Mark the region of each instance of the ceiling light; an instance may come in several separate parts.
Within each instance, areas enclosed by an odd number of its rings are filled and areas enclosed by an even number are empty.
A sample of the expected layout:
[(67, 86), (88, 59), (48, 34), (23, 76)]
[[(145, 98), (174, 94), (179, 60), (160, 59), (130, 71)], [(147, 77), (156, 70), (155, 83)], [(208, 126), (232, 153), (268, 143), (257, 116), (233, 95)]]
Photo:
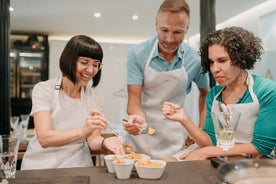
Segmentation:
[(11, 12), (15, 10), (14, 9), (13, 7), (9, 7), (9, 11)]
[(134, 20), (138, 20), (139, 16), (138, 18), (138, 15), (133, 15), (132, 18)]
[(101, 17), (101, 13), (97, 12), (95, 14), (94, 12), (94, 17), (98, 18)]

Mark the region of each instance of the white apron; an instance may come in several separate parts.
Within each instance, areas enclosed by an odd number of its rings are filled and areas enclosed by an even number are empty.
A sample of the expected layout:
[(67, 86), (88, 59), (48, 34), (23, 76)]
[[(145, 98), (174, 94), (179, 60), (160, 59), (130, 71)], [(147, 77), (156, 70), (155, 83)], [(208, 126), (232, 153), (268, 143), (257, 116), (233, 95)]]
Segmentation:
[[(64, 146), (58, 147), (51, 147), (43, 149), (40, 145), (38, 141), (36, 135), (30, 142), (28, 149), (29, 151), (24, 156), (22, 164), (22, 169), (29, 169), (52, 168), (62, 168), (87, 166), (91, 166), (93, 165), (89, 149), (85, 139), (79, 140)], [(60, 77), (56, 85), (55, 94), (51, 108), (52, 112), (51, 112), (53, 123), (53, 129), (59, 130), (63, 130), (77, 128), (83, 126), (87, 113), (86, 108), (83, 102), (84, 91), (84, 87), (82, 87), (81, 92), (81, 99), (72, 99), (65, 94), (60, 88), (61, 82), (62, 77)]]
[(145, 66), (144, 75), (144, 83), (142, 97), (142, 105), (148, 125), (156, 130), (154, 135), (145, 135), (131, 136), (131, 140), (133, 144), (134, 151), (146, 154), (156, 159), (163, 159), (168, 157), (174, 154), (185, 147), (185, 141), (187, 137), (187, 132), (180, 123), (176, 122), (166, 119), (162, 112), (161, 108), (161, 104), (165, 101), (170, 101), (179, 105), (183, 107), (186, 94), (187, 78), (187, 74), (185, 68), (183, 67), (184, 57), (182, 63), (182, 68), (174, 70), (158, 72), (151, 68), (150, 67), (150, 62), (152, 58), (155, 49), (156, 49), (158, 43), (158, 39), (154, 45), (148, 58)]
[[(227, 104), (227, 108), (231, 111), (236, 110), (234, 111), (241, 112), (241, 114), (240, 119), (236, 130), (235, 137), (235, 143), (250, 143), (252, 139), (253, 135), (254, 127), (259, 110), (260, 107), (259, 102), (254, 92), (253, 91), (253, 87), (254, 81), (252, 76), (248, 72), (248, 76), (246, 82), (247, 83), (249, 92), (253, 101), (253, 102), (249, 103), (233, 104)], [(215, 99), (221, 94), (224, 89), (224, 87), (214, 98), (212, 107), (211, 111), (214, 112), (219, 111), (219, 102)]]

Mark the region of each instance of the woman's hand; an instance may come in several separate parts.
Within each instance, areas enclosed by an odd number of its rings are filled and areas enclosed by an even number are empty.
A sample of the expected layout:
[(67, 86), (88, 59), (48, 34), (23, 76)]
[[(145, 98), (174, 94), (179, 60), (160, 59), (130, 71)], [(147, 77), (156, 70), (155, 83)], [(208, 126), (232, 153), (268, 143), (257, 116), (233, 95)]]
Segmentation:
[(103, 144), (104, 148), (111, 151), (115, 154), (125, 154), (125, 151), (123, 146), (120, 141), (118, 137), (114, 136), (107, 138), (105, 138)]
[(138, 135), (140, 134), (140, 130), (144, 128), (147, 128), (147, 124), (145, 118), (139, 115), (130, 115), (128, 120), (127, 121), (123, 121), (123, 125), (125, 130), (126, 131), (130, 134), (134, 135)]
[(82, 132), (85, 138), (89, 136), (97, 129), (104, 130), (108, 127), (109, 122), (108, 121), (100, 111), (93, 109), (90, 113), (86, 118), (85, 122), (82, 128)]
[(211, 146), (208, 146), (194, 150), (191, 151), (180, 156), (179, 158), (183, 160), (206, 160), (210, 158), (211, 157), (213, 157), (221, 155), (222, 154), (217, 154), (222, 152), (222, 149), (219, 147)]
[(165, 117), (171, 120), (178, 121), (178, 122), (182, 122), (187, 115), (183, 108), (182, 109), (179, 105), (169, 102), (165, 101), (164, 103), (163, 101), (162, 107), (162, 111)]

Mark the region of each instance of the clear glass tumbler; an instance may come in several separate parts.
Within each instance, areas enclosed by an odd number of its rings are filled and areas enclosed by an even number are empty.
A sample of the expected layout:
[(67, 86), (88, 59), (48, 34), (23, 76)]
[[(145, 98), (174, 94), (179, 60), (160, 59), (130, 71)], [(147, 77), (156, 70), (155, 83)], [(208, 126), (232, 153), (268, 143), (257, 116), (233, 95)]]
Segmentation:
[(19, 146), (19, 137), (16, 135), (0, 135), (0, 169), (2, 173), (4, 173), (6, 179), (13, 178), (15, 178), (16, 171), (17, 157)]
[(21, 141), (24, 142), (27, 138), (27, 133), (29, 121), (30, 115), (28, 114), (21, 114), (20, 116), (21, 122), (20, 120), (19, 126), (22, 126), (20, 127), (21, 129), (21, 135), (20, 133), (21, 137)]
[(235, 132), (238, 125), (241, 113), (239, 112), (233, 111), (223, 112), (217, 111), (219, 112), (211, 112), (213, 123), (215, 130), (217, 145), (218, 146), (222, 147), (223, 150), (226, 154), (228, 150), (228, 149), (234, 146), (235, 142)]

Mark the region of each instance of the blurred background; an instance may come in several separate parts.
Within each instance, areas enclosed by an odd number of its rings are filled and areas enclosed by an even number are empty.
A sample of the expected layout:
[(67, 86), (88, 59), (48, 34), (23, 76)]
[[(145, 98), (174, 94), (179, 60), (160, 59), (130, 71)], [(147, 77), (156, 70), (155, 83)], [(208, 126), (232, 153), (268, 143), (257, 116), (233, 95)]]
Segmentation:
[[(29, 113), (31, 106), (30, 98), (33, 85), (39, 81), (55, 77), (60, 76), (59, 65), (59, 57), (66, 43), (73, 35), (84, 34), (88, 35), (100, 42), (104, 50), (103, 71), (102, 80), (100, 84), (103, 89), (105, 97), (105, 103), (104, 112), (113, 125), (111, 126), (120, 126), (121, 119), (126, 117), (125, 109), (127, 97), (126, 88), (126, 57), (129, 47), (135, 44), (150, 38), (155, 35), (155, 19), (156, 13), (162, 1), (160, 0), (99, 0), (60, 0), (56, 1), (52, 0), (10, 0), (10, 11), (11, 47), (10, 59), (11, 67), (11, 102), (13, 114), (20, 114)], [(241, 26), (250, 30), (263, 39), (265, 52), (263, 59), (252, 72), (275, 80), (276, 66), (275, 62), (272, 62), (276, 55), (275, 48), (275, 40), (276, 0), (216, 0), (215, 6), (216, 18), (216, 29), (228, 26)], [(200, 41), (199, 35), (200, 31), (200, 0), (187, 0), (190, 6), (191, 12), (191, 21), (189, 31), (185, 38), (186, 42), (196, 49), (198, 49)], [(196, 122), (198, 114), (197, 108), (197, 90), (195, 86), (187, 98), (186, 105), (188, 112)]]

